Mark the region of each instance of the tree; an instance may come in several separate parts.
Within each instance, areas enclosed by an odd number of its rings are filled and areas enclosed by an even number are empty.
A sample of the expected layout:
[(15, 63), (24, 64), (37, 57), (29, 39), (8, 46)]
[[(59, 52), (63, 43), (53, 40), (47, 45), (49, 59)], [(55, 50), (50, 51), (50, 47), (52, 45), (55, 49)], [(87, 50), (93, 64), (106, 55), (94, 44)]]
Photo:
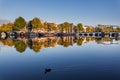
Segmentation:
[(84, 28), (83, 27), (82, 23), (78, 23), (77, 25), (77, 29), (80, 33), (81, 30), (82, 32)]
[(63, 23), (66, 33), (70, 32), (69, 31), (70, 24), (68, 22), (64, 22), (64, 25)]
[(47, 31), (47, 22), (44, 22), (44, 26), (43, 27), (44, 31)]
[(95, 30), (95, 32), (102, 32), (102, 29), (98, 27), (96, 27)]
[(39, 18), (35, 17), (32, 21), (32, 24), (33, 28), (37, 30), (42, 29), (42, 23)]
[(49, 26), (48, 30), (49, 29), (48, 31), (54, 31), (58, 28), (55, 26), (55, 23), (47, 23), (49, 24), (48, 28)]
[(86, 32), (94, 32), (95, 31), (94, 27), (87, 26), (89, 27), (86, 28)]
[(13, 30), (18, 30), (23, 29), (26, 25), (26, 21), (23, 19), (25, 18), (19, 17), (15, 20), (13, 27)]
[(58, 25), (57, 26), (58, 32), (59, 30), (62, 34), (64, 29), (63, 24), (60, 24)]
[(0, 26), (0, 31), (12, 31), (13, 25), (13, 23), (7, 23), (9, 24), (4, 24)]
[(118, 28), (115, 28), (115, 32), (120, 32), (120, 27), (116, 27)]
[(105, 27), (104, 30), (104, 32), (109, 32), (113, 29), (110, 27)]

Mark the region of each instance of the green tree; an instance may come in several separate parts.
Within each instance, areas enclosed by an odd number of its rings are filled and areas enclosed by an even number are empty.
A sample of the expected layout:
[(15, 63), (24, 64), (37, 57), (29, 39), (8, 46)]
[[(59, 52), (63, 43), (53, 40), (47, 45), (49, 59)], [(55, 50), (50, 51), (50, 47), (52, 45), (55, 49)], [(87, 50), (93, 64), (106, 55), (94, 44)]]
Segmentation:
[(96, 27), (95, 30), (95, 32), (102, 32), (102, 29), (98, 27)]
[(82, 23), (78, 23), (77, 25), (77, 29), (80, 33), (81, 30), (82, 32), (84, 28), (83, 27)]
[(15, 20), (13, 27), (13, 30), (18, 30), (23, 29), (26, 25), (26, 21), (23, 19), (25, 18), (19, 17)]
[(64, 28), (67, 34), (69, 31), (70, 24), (68, 22), (64, 22), (63, 26), (64, 24)]
[(32, 21), (33, 28), (37, 30), (42, 29), (42, 23), (39, 18), (35, 17)]
[(27, 46), (23, 41), (17, 40), (13, 42), (15, 43), (14, 44), (17, 51), (21, 53), (25, 51), (27, 47)]
[(58, 26), (57, 24), (57, 28), (62, 34), (64, 29), (63, 25), (64, 24), (59, 24)]

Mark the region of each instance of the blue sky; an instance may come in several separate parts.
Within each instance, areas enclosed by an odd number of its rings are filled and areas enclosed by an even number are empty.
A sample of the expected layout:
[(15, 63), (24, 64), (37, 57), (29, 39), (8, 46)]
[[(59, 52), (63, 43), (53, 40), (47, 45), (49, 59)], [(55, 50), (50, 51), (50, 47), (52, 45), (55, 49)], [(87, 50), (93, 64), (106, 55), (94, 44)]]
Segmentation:
[(103, 24), (120, 25), (120, 0), (0, 0), (0, 19), (5, 19), (13, 21), (15, 21), (13, 20), (19, 16), (25, 17), (26, 21), (30, 20), (35, 17), (38, 17), (44, 21), (52, 21), (58, 23), (62, 23), (66, 21), (70, 22), (75, 24), (80, 22), (86, 25), (92, 25)]

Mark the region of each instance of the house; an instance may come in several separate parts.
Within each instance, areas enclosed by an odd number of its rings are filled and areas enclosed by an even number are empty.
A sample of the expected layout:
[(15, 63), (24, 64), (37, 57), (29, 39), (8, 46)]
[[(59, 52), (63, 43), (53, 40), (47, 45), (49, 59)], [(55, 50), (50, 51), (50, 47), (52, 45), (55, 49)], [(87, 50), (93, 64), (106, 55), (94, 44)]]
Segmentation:
[(28, 31), (32, 31), (33, 27), (32, 25), (32, 21), (29, 21), (28, 25), (26, 27)]
[(69, 33), (74, 33), (75, 31), (75, 27), (72, 22), (71, 24), (70, 22)]

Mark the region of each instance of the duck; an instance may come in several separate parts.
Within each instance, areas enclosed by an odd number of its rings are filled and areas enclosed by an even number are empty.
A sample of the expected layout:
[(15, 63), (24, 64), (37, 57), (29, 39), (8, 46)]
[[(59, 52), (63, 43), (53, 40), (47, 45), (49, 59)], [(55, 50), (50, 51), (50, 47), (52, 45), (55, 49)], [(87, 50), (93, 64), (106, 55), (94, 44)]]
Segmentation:
[(45, 74), (49, 72), (51, 72), (52, 69), (50, 68), (45, 68)]

